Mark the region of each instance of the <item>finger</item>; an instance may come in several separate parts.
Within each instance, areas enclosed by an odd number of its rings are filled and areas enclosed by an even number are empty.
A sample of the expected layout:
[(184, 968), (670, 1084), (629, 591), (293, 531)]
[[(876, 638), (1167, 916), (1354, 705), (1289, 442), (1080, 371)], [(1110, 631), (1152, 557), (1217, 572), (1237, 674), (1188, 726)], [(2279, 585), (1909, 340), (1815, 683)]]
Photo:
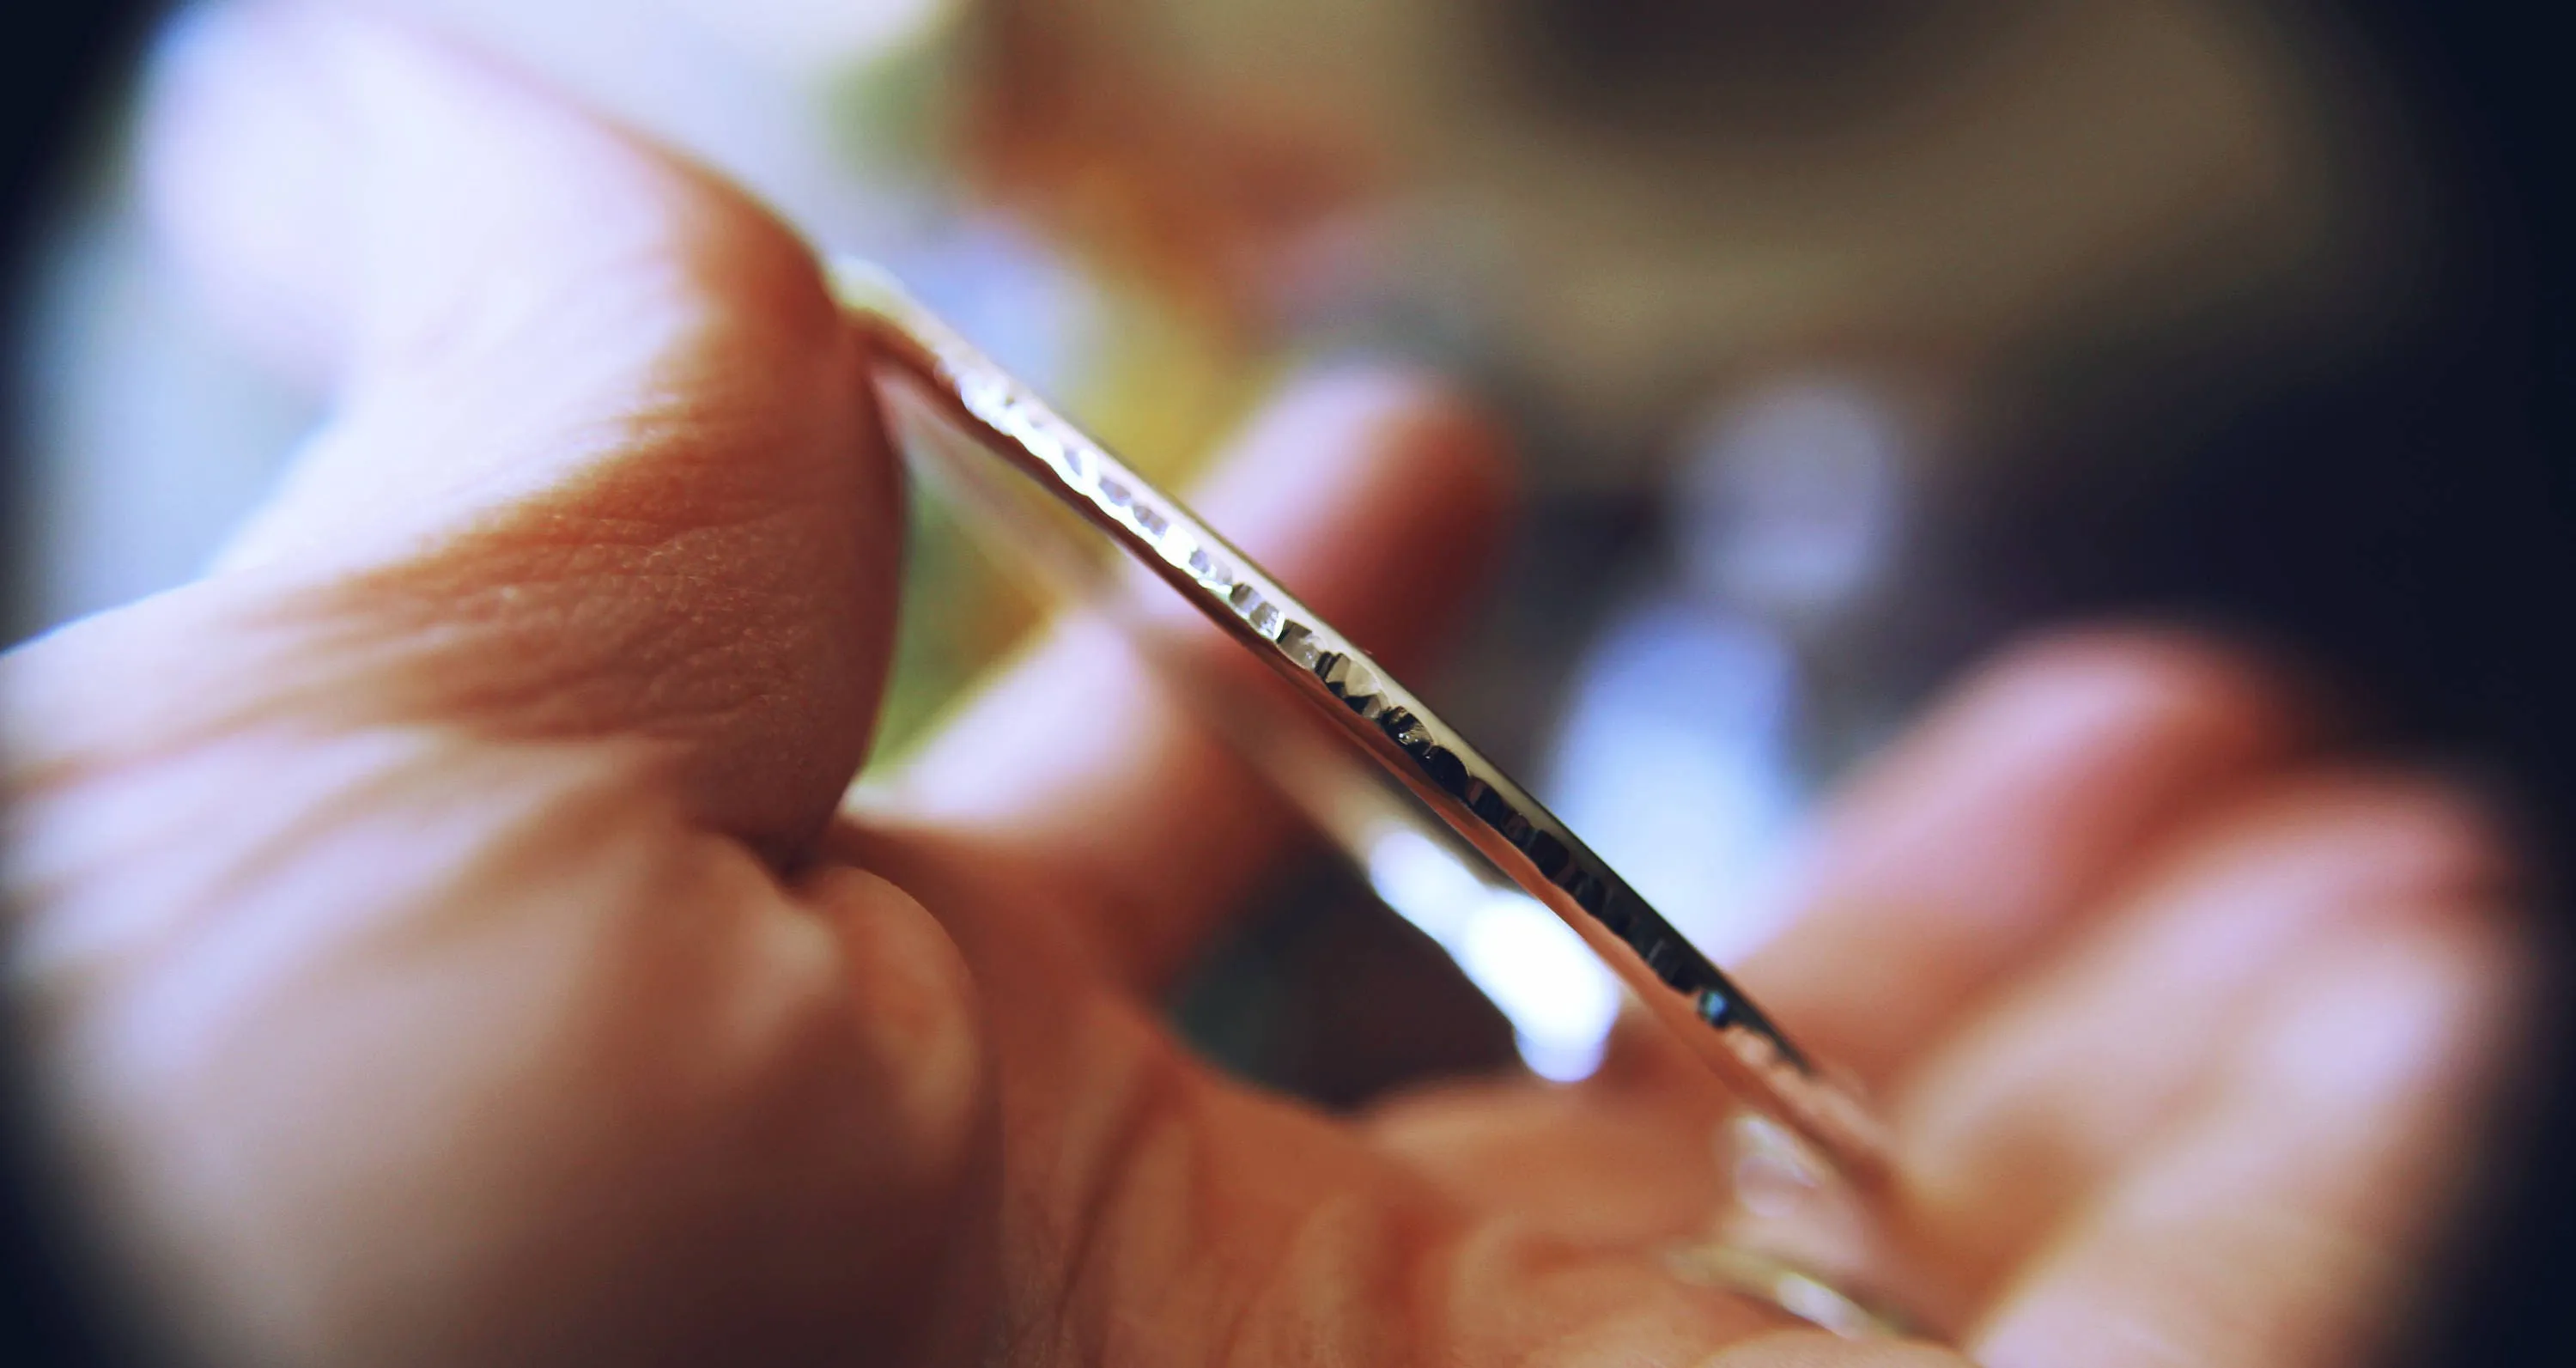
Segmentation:
[[(74, 1192), (118, 1265), (140, 1270), (185, 1343), (240, 1360), (786, 1361), (817, 1344), (907, 1346), (878, 1327), (922, 1324), (958, 1285), (986, 1180), (960, 1169), (961, 1135), (981, 1125), (971, 1001), (935, 921), (892, 890), (826, 880), (802, 906), (728, 832), (783, 857), (831, 810), (867, 730), (895, 559), (892, 492), (855, 348), (794, 238), (732, 193), (465, 60), (356, 18), (229, 10), (163, 54), (152, 120), (164, 220), (233, 297), (320, 323), (341, 387), (337, 413), (274, 505), (208, 581), (68, 629), (5, 662), (12, 974), (39, 1009), (46, 1115), (90, 1163)], [(268, 240), (233, 242), (204, 196), (239, 192)], [(280, 151), (279, 128), (329, 131)]]
[(2256, 774), (2291, 748), (2300, 726), (2276, 687), (2236, 660), (2175, 638), (2135, 633), (2081, 636), (2022, 650), (1989, 672), (1871, 772), (1831, 817), (1820, 841), (1804, 913), (1746, 966), (1744, 980), (1810, 1050), (1871, 1080), (1885, 1080), (1956, 1018), (1984, 988), (2037, 952), (2183, 816)]
[(1591, 1079), (1570, 1088), (1524, 1079), (1461, 1081), (1393, 1100), (1369, 1116), (1368, 1132), (1374, 1142), (1408, 1162), (1441, 1190), (1470, 1206), (1507, 1213), (1536, 1230), (1589, 1245), (1647, 1247), (1707, 1234), (1725, 1208), (1728, 1193), (1718, 1161), (1722, 1107), (1710, 1106), (1700, 1115), (1681, 1101), (1707, 1092), (1695, 1079), (1672, 1080), (1669, 1092), (1603, 1087)]
[[(906, 822), (935, 826), (1050, 890), (1049, 903), (1077, 918), (1113, 974), (1145, 987), (1166, 982), (1294, 828), (1288, 809), (1191, 711), (1191, 704), (1097, 619), (1063, 622), (927, 745), (880, 803)], [(1420, 379), (1382, 371), (1337, 371), (1299, 384), (1243, 434), (1192, 504), (1326, 619), (1401, 669), (1411, 666), (1484, 575), (1510, 498), (1497, 434), (1449, 394)], [(1240, 663), (1241, 647), (1212, 632), (1194, 632), (1188, 645), (1220, 666)]]
[(939, 832), (895, 835), (850, 825), (834, 852), (883, 873), (939, 910), (982, 990), (1000, 1090), (1004, 1317), (1033, 1326), (1024, 1355), (1074, 1362), (1579, 1363), (1955, 1365), (1955, 1357), (1889, 1346), (1885, 1357), (1827, 1352), (1824, 1335), (1784, 1333), (1781, 1313), (1670, 1277), (1649, 1250), (1625, 1242), (1589, 1243), (1506, 1212), (1465, 1205), (1343, 1126), (1291, 1102), (1231, 1083), (1189, 1056), (1142, 1002), (1063, 969), (1080, 927), (1012, 916), (1020, 891), (1004, 870), (935, 847), (960, 838)]
[(2283, 1368), (2363, 1362), (2412, 1304), (2441, 1221), (2465, 1187), (2518, 1026), (2522, 964), (2496, 922), (2460, 917), (2441, 927), (2407, 929), (2307, 964), (2236, 1047), (2205, 1104), (2140, 1159), (2063, 1235), (1977, 1338), (1977, 1360), (1994, 1368), (2079, 1362), (2103, 1368), (2179, 1364)]
[(783, 851), (820, 826), (861, 755), (884, 666), (899, 514), (858, 351), (800, 241), (740, 193), (467, 57), (380, 21), (316, 9), (258, 6), (200, 16), (164, 54), (147, 123), (151, 197), (180, 251), (239, 316), (268, 320), (326, 362), (337, 386), (334, 415), (198, 596), (300, 634), (298, 671), (260, 687), (293, 693), (299, 718), (429, 723), (515, 739), (652, 738), (647, 768), (704, 822)]
[[(1705, 1087), (1704, 1069), (1659, 1028), (1626, 1013), (1601, 1072), (1572, 1090), (1498, 1085), (1445, 1089), (1433, 1097), (1400, 1100), (1376, 1118), (1383, 1141), (1420, 1160), (1446, 1185), (1479, 1200), (1512, 1206), (1557, 1229), (1627, 1231), (1639, 1238), (1669, 1238), (1704, 1228), (1724, 1198), (1717, 1137), (1729, 1105)], [(2107, 639), (2044, 646), (2003, 665), (1885, 767), (1855, 799), (1825, 862), (1829, 881), (1843, 870), (1835, 861), (1870, 830), (1886, 831), (1903, 812), (1869, 825), (1872, 804), (1885, 811), (1893, 787), (1939, 801), (1930, 786), (1976, 782), (1975, 765), (1999, 758), (1986, 733), (2022, 725), (2049, 706), (2052, 691), (2091, 690), (2089, 674), (2126, 668), (2112, 653), (2131, 645)], [(2102, 717), (2079, 713), (2051, 733), (2119, 735), (2119, 715), (2170, 716), (2177, 733), (2203, 726), (2194, 710), (2233, 706), (2213, 693), (2219, 664), (2209, 663), (2210, 681), (2182, 675), (2179, 648), (2139, 641), (2136, 650), (2175, 652), (2173, 683), (2152, 677), (2119, 698), (2076, 697), (2102, 709)], [(2010, 821), (2043, 804), (2013, 790), (2052, 780), (2040, 764), (2025, 758), (1974, 790), (1992, 809), (2000, 793)], [(1800, 1036), (1819, 1036), (1813, 1009), (1782, 1009)], [(1578, 1165), (1550, 1161), (1579, 1150), (1617, 1157), (1609, 1163)], [(1881, 841), (1881, 845), (1937, 845), (1937, 832)], [(1813, 917), (1834, 916), (1845, 907), (1827, 901)], [(1773, 978), (1752, 979), (1771, 997)], [(1946, 1245), (1940, 1257), (1945, 1275), (1952, 1261)], [(1759, 960), (1747, 976), (1770, 973)], [(1916, 1164), (1907, 1147), (1908, 1180)], [(2213, 692), (2204, 704), (2192, 691)], [(1998, 870), (1997, 883), (2018, 871)]]
[(1897, 1113), (1911, 1194), (1959, 1304), (1970, 1302), (2004, 1269), (2018, 1262), (2071, 1206), (2137, 1158), (2233, 1052), (2235, 1039), (2304, 963), (2400, 926), (2433, 924), (2502, 898), (2507, 868), (2501, 846), (2467, 802), (2417, 782), (2350, 774), (2285, 777), (2208, 816), (2173, 845), (2056, 967), (2002, 997), (1907, 1080)]

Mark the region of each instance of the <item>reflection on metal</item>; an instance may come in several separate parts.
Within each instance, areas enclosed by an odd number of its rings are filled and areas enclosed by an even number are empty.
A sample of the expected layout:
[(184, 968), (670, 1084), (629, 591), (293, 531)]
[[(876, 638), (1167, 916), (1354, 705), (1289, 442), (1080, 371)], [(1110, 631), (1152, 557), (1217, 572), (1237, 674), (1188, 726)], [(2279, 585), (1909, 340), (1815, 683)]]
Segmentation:
[(1546, 786), (1569, 822), (1596, 834), (1603, 851), (1694, 942), (1719, 959), (1732, 960), (1760, 946), (1784, 910), (1772, 891), (1781, 854), (1802, 798), (1793, 768), (1794, 662), (1778, 634), (1689, 600), (1661, 596), (1627, 611), (1584, 651), (1548, 760)]
[(1810, 1138), (1856, 1175), (1883, 1176), (1887, 1157), (1882, 1130), (1851, 1093), (1807, 1059), (1729, 979), (1566, 827), (1357, 648), (1189, 512), (1071, 426), (871, 267), (840, 267), (834, 284), (853, 318), (875, 334), (886, 381), (975, 436), (997, 467), (1017, 471), (1133, 558), (1304, 696), (1510, 881), (1558, 915), (1637, 992), (1641, 1001), (1737, 1092)]

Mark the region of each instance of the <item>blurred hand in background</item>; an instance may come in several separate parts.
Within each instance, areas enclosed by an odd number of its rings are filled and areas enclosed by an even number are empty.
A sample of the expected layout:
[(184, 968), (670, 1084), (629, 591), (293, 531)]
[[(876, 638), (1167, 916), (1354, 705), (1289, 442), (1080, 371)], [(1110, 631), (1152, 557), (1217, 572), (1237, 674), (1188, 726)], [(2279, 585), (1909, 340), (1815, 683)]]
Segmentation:
[[(798, 239), (733, 189), (470, 60), (365, 20), (243, 10), (163, 90), (168, 218), (220, 299), (339, 378), (335, 417), (210, 576), (31, 643), (6, 664), (14, 972), (61, 1151), (123, 1286), (185, 1352), (237, 1362), (1955, 1362), (1943, 1349), (1841, 1343), (1667, 1274), (1657, 1256), (1720, 1200), (1706, 1080), (1640, 1026), (1583, 1085), (1479, 1080), (1337, 1119), (1233, 1085), (1192, 1060), (1156, 1020), (1155, 997), (1292, 832), (1233, 759), (1156, 704), (1151, 683), (1069, 633), (1043, 642), (923, 750), (883, 810), (845, 811), (887, 667), (902, 512), (861, 355)], [(1744, 975), (1801, 1038), (1877, 1086), (1898, 1122), (1927, 1296), (1986, 1365), (2344, 1364), (2392, 1334), (2466, 1187), (2521, 1002), (2506, 863), (2472, 812), (2416, 780), (2337, 767), (2311, 750), (2295, 699), (2232, 657), (2171, 638), (2104, 634), (2032, 649), (1993, 669), (1875, 767), (1825, 827), (1806, 913)], [(1460, 604), (1508, 502), (1493, 437), (1453, 400), (1402, 375), (1344, 373), (1293, 392), (1256, 423), (1199, 501), (1210, 517), (1363, 641), (1416, 639)]]

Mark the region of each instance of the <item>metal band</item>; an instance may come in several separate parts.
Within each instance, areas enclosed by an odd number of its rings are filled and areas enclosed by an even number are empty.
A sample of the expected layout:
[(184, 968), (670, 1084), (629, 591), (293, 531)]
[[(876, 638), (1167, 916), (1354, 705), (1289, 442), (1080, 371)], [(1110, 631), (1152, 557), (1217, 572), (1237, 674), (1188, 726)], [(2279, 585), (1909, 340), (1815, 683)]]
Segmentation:
[(1853, 1094), (1796, 1047), (1756, 1005), (1566, 827), (1358, 649), (1187, 510), (1082, 434), (871, 265), (843, 261), (833, 267), (833, 287), (846, 312), (874, 335), (881, 362), (992, 453), (1103, 534), (1290, 682), (1511, 882), (1561, 916), (1658, 1016), (1743, 1099), (1818, 1145), (1850, 1178), (1870, 1185), (1886, 1175), (1887, 1151), (1882, 1129)]

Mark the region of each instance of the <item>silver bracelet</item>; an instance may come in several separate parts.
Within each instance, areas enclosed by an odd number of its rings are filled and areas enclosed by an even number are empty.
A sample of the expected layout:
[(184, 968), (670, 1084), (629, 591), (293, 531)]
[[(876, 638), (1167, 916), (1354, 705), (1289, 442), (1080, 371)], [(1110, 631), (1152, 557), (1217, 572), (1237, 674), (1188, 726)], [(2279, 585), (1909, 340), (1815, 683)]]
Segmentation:
[[(963, 437), (914, 465), (960, 503), (1005, 520), (997, 538), (1062, 579), (1083, 577), (1075, 591), (1094, 609), (1117, 596), (1098, 593), (1099, 569), (1064, 524), (1088, 526), (1236, 640), (1420, 801), (1418, 806), (1335, 782), (1322, 771), (1364, 768), (1321, 764), (1306, 742), (1236, 698), (1246, 682), (1195, 666), (1148, 614), (1131, 614), (1129, 638), (1184, 675), (1201, 713), (1364, 864), (1372, 834), (1400, 828), (1469, 861), (1469, 847), (1507, 884), (1554, 911), (1751, 1113), (1740, 1120), (1819, 1154), (1848, 1201), (1865, 1204), (1892, 1181), (1887, 1133), (1851, 1088), (1827, 1071), (1569, 829), (1361, 651), (1187, 509), (1088, 438), (869, 263), (842, 261), (831, 266), (833, 290), (851, 320), (869, 333), (891, 417), (931, 418)], [(1747, 1293), (1842, 1333), (1885, 1332), (1903, 1320), (1839, 1290), (1806, 1260), (1787, 1260), (1722, 1239), (1681, 1252), (1674, 1265), (1681, 1276)]]

